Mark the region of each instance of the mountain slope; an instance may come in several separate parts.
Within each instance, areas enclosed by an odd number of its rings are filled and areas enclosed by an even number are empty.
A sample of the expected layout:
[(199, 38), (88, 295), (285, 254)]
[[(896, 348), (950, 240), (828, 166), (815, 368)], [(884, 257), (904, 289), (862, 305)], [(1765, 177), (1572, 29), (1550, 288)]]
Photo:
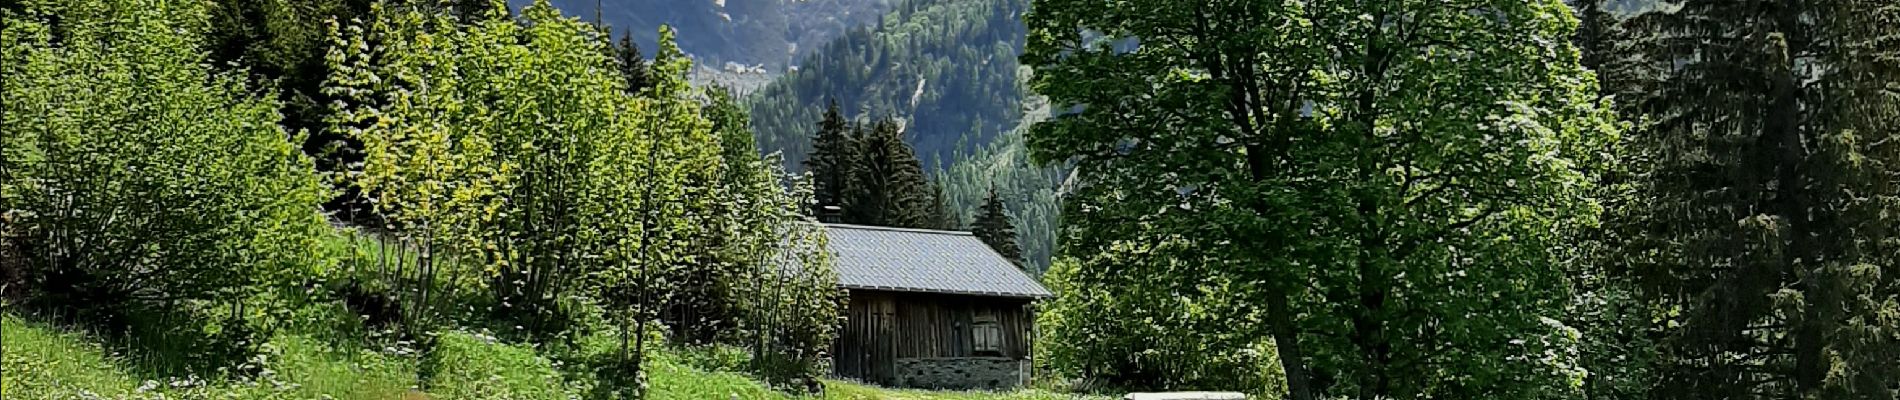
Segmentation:
[(1027, 0), (913, 0), (898, 5), (875, 26), (855, 29), (800, 60), (797, 68), (756, 93), (750, 101), (752, 121), (763, 151), (783, 151), (789, 167), (799, 170), (810, 149), (809, 142), (827, 100), (838, 100), (847, 114), (859, 118), (892, 116), (905, 121), (905, 133), (928, 169), (943, 169), (958, 150), (972, 150), (1014, 127), (1023, 113), (1021, 109), (1025, 91), (1016, 58), (1020, 54), (1025, 30), (1020, 17), (1027, 9)]
[(1045, 106), (1029, 112), (1017, 129), (1005, 133), (989, 144), (973, 152), (960, 155), (955, 163), (936, 177), (944, 188), (947, 202), (963, 222), (970, 223), (981, 206), (989, 189), (994, 186), (1015, 229), (1025, 260), (1037, 276), (1050, 265), (1060, 218), (1060, 184), (1067, 171), (1058, 166), (1037, 166), (1029, 158), (1024, 135), (1030, 125), (1048, 117)]
[[(888, 9), (893, 0), (551, 0), (552, 4), (566, 13), (592, 22), (597, 14), (603, 22), (613, 28), (616, 36), (630, 32), (641, 49), (655, 49), (658, 26), (670, 25), (679, 31), (679, 44), (683, 51), (700, 59), (700, 64), (717, 66), (730, 62), (747, 66), (760, 66), (772, 73), (783, 71), (795, 57), (807, 53), (854, 27), (872, 23), (883, 11)], [(508, 0), (510, 5), (519, 8), (534, 0)]]
[(1027, 262), (1034, 272), (1046, 269), (1052, 254), (1059, 210), (1058, 185), (1061, 169), (1035, 166), (1028, 159), (1023, 138), (1029, 123), (1048, 115), (1045, 104), (1025, 88), (1027, 69), (1017, 65), (1025, 31), (1020, 18), (1028, 6), (1028, 0), (915, 0), (901, 3), (877, 25), (854, 30), (799, 61), (800, 69), (779, 78), (751, 98), (751, 117), (763, 151), (783, 151), (789, 168), (801, 171), (825, 104), (835, 98), (848, 114), (860, 119), (891, 116), (905, 120), (905, 136), (946, 194), (946, 201), (963, 224), (968, 224), (993, 184), (1013, 222)]

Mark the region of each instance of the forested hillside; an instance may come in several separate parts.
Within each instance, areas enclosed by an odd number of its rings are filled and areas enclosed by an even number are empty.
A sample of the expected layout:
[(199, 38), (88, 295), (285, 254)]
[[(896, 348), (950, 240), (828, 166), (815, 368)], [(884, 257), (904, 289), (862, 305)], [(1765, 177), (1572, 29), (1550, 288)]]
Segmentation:
[(788, 166), (798, 167), (811, 151), (810, 143), (827, 101), (838, 101), (847, 116), (856, 119), (891, 117), (901, 120), (905, 136), (915, 147), (925, 166), (933, 170), (946, 167), (958, 149), (974, 149), (1015, 126), (1022, 114), (1023, 92), (1016, 59), (1021, 49), (1024, 32), (1020, 17), (1028, 5), (1022, 0), (913, 0), (904, 2), (882, 19), (882, 24), (854, 29), (798, 62), (800, 70), (787, 74), (755, 95), (749, 105), (762, 150), (783, 152)]
[(979, 208), (994, 186), (1014, 226), (1026, 260), (1035, 272), (1047, 267), (1054, 241), (1054, 227), (1058, 219), (1056, 178), (1060, 168), (1035, 166), (1028, 162), (1022, 139), (1027, 121), (1048, 113), (1022, 83), (1028, 72), (1016, 63), (1024, 35), (1020, 19), (1027, 3), (1020, 0), (915, 0), (901, 3), (877, 25), (856, 29), (801, 60), (801, 70), (781, 77), (751, 97), (750, 103), (762, 150), (782, 152), (789, 168), (802, 170), (824, 109), (813, 105), (837, 100), (849, 118), (859, 120), (894, 118), (902, 122), (905, 140), (912, 144), (925, 167), (941, 186), (962, 230), (975, 221)]
[[(553, 0), (553, 4), (567, 14), (591, 22), (597, 16), (618, 33), (631, 33), (636, 44), (644, 49), (653, 49), (657, 42), (656, 32), (661, 25), (668, 25), (680, 32), (679, 45), (683, 51), (716, 68), (730, 62), (748, 66), (762, 66), (771, 73), (781, 72), (797, 58), (814, 50), (850, 29), (873, 22), (897, 0)], [(516, 7), (527, 4), (531, 0), (508, 0)]]
[(1023, 126), (1004, 134), (988, 144), (973, 151), (958, 154), (956, 162), (937, 176), (937, 180), (944, 189), (949, 207), (957, 213), (961, 221), (976, 223), (985, 200), (993, 190), (999, 199), (1012, 223), (1026, 263), (1032, 267), (1031, 272), (1039, 274), (1049, 266), (1060, 221), (1061, 180), (1065, 177), (1066, 167), (1059, 165), (1040, 165), (1033, 162), (1026, 146), (1025, 138), (1029, 124), (1047, 117), (1046, 107), (1032, 110), (1025, 115)]

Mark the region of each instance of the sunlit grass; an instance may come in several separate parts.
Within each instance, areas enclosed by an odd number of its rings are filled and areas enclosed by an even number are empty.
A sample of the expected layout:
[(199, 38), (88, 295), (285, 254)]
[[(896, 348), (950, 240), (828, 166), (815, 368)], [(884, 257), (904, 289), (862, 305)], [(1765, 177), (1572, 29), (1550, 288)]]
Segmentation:
[[(94, 398), (171, 399), (302, 399), (371, 400), (394, 399), (566, 399), (584, 395), (579, 387), (562, 379), (572, 373), (526, 346), (498, 343), (491, 338), (465, 333), (445, 333), (429, 360), (389, 354), (381, 350), (344, 348), (300, 334), (276, 336), (253, 361), (232, 369), (255, 368), (239, 375), (249, 378), (205, 377), (144, 377), (88, 335), (10, 315), (0, 316), (0, 332), (5, 353), (0, 358), (0, 391), (8, 399), (61, 399)], [(649, 358), (647, 368), (651, 400), (747, 399), (756, 400), (832, 399), (841, 400), (1057, 400), (1101, 398), (1027, 390), (1001, 392), (897, 390), (840, 381), (826, 381), (826, 394), (821, 398), (786, 394), (738, 372), (705, 371), (690, 365), (689, 356), (674, 350), (659, 350)], [(426, 393), (415, 391), (419, 369), (426, 365), (433, 369), (425, 383)]]

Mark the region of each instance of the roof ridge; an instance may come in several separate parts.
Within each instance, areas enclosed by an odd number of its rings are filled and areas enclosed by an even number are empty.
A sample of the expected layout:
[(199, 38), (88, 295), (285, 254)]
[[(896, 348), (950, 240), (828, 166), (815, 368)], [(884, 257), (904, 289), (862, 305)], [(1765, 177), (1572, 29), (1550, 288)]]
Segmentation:
[(932, 234), (956, 236), (974, 236), (972, 232), (964, 231), (936, 230), (930, 229), (908, 228), (881, 226), (865, 225), (830, 223), (820, 223), (819, 225), (828, 228), (836, 228), (866, 230), (902, 232), (913, 233)]

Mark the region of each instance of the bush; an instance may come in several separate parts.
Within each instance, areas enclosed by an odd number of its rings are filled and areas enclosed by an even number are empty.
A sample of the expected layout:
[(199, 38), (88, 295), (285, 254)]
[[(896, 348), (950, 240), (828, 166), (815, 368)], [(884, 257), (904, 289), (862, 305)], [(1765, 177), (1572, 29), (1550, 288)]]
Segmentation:
[(10, 210), (18, 254), (23, 255), (32, 305), (118, 330), (125, 327), (127, 314), (142, 307), (172, 307), (207, 301), (227, 307), (255, 292), (260, 283), (281, 279), (315, 263), (313, 233), (326, 227), (317, 211), (322, 189), (310, 163), (291, 143), (293, 135), (276, 125), (282, 119), (272, 95), (251, 92), (241, 73), (217, 73), (205, 65), (197, 30), (205, 27), (204, 1), (117, 1), (37, 2), (4, 14), (4, 117), (0, 122), (0, 154), (10, 161), (0, 182), (0, 209)]
[[(1037, 364), (1058, 378), (1074, 380), (1082, 391), (1109, 389), (1103, 385), (1132, 390), (1211, 390), (1280, 393), (1283, 379), (1271, 338), (1260, 332), (1258, 309), (1246, 302), (1246, 291), (1220, 277), (1160, 279), (1159, 275), (1109, 271), (1108, 263), (1097, 264), (1101, 270), (1084, 270), (1084, 265), (1071, 259), (1058, 259), (1043, 279), (1057, 297), (1044, 303), (1038, 317)], [(1082, 280), (1083, 274), (1095, 274), (1091, 280)], [(1098, 279), (1117, 279), (1111, 285)]]

